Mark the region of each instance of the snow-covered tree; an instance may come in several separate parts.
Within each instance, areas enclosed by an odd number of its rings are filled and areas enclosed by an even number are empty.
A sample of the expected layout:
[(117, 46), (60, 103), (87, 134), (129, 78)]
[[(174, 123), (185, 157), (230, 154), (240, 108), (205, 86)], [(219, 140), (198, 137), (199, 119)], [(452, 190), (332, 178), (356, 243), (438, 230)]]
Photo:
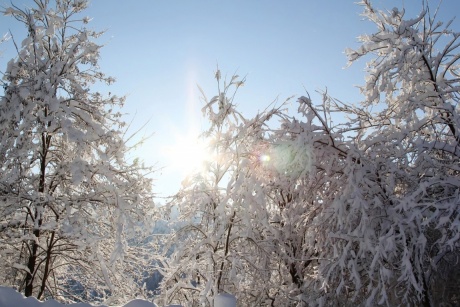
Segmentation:
[[(433, 306), (436, 301), (455, 302), (447, 294), (433, 299), (435, 283), (457, 283), (457, 280), (444, 281), (448, 266), (454, 267), (459, 254), (460, 232), (459, 200), (460, 184), (459, 178), (460, 136), (459, 106), (459, 34), (449, 30), (450, 22), (446, 26), (436, 20), (436, 13), (431, 13), (428, 6), (414, 19), (405, 19), (404, 10), (378, 11), (366, 0), (361, 3), (364, 7), (364, 15), (378, 26), (377, 33), (360, 37), (362, 46), (356, 50), (346, 50), (351, 63), (363, 57), (368, 57), (366, 83), (361, 89), (365, 99), (358, 105), (347, 105), (325, 95), (325, 107), (319, 108), (312, 105), (309, 99), (301, 98), (305, 103), (305, 115), (318, 123), (325, 140), (319, 144), (323, 151), (336, 152), (331, 164), (343, 165), (339, 176), (329, 177), (330, 185), (336, 189), (334, 198), (324, 199), (320, 191), (313, 190), (323, 202), (322, 229), (318, 229), (317, 244), (321, 260), (317, 282), (324, 294), (318, 302), (328, 305), (332, 304), (359, 303), (367, 306), (384, 305), (414, 305)], [(347, 123), (334, 126), (325, 118), (336, 111), (349, 118)]]
[[(189, 176), (183, 183), (183, 187), (172, 200), (170, 206), (177, 206), (180, 213), (179, 218), (181, 228), (176, 232), (172, 241), (176, 246), (170, 261), (165, 262), (165, 278), (163, 279), (162, 294), (165, 304), (174, 302), (189, 306), (199, 303), (212, 306), (213, 297), (223, 291), (235, 291), (235, 280), (228, 280), (227, 276), (233, 266), (232, 276), (241, 260), (235, 249), (236, 245), (246, 244), (239, 236), (241, 220), (241, 215), (243, 208), (240, 203), (234, 203), (235, 196), (232, 182), (239, 173), (241, 159), (244, 155), (247, 139), (242, 137), (244, 122), (244, 118), (236, 110), (233, 102), (234, 94), (229, 92), (233, 89), (237, 90), (243, 83), (235, 75), (229, 84), (225, 83), (221, 91), (221, 83), (220, 70), (215, 74), (219, 85), (219, 93), (209, 101), (203, 96), (205, 104), (202, 112), (207, 115), (211, 127), (205, 132), (203, 137), (208, 146), (209, 156), (205, 162), (202, 170)], [(254, 133), (249, 137), (255, 137)]]
[[(241, 85), (241, 81), (235, 76), (228, 82), (219, 83), (218, 94), (210, 100), (204, 99), (205, 106), (203, 111), (209, 120), (211, 126), (202, 136), (207, 141), (210, 155), (201, 170), (184, 181), (183, 187), (173, 199), (170, 205), (178, 207), (180, 228), (173, 237), (174, 251), (164, 266), (165, 278), (162, 285), (162, 295), (165, 304), (176, 302), (190, 307), (200, 303), (212, 307), (214, 295), (224, 292), (234, 293), (240, 302), (248, 306), (259, 305), (291, 306), (308, 302), (309, 296), (304, 293), (314, 280), (313, 276), (317, 265), (317, 252), (315, 248), (315, 233), (309, 230), (321, 208), (320, 198), (310, 193), (312, 186), (325, 188), (324, 183), (328, 178), (323, 175), (323, 180), (311, 176), (312, 151), (307, 144), (312, 135), (304, 133), (297, 120), (289, 117), (286, 107), (287, 101), (280, 106), (268, 108), (252, 118), (246, 118), (238, 111), (235, 101), (235, 92)], [(220, 71), (215, 76), (220, 81)]]
[[(226, 89), (208, 102), (205, 108), (212, 127), (207, 134), (217, 157), (205, 167), (205, 171), (192, 178), (177, 195), (173, 202), (179, 206), (186, 227), (176, 233), (177, 242), (182, 242), (165, 268), (166, 276), (163, 286), (165, 298), (192, 305), (195, 301), (212, 305), (212, 298), (217, 292), (227, 291), (236, 294), (239, 302), (248, 305), (365, 305), (416, 305), (433, 306), (436, 302), (459, 303), (454, 290), (440, 295), (438, 283), (449, 283), (458, 288), (458, 282), (450, 277), (459, 255), (460, 232), (459, 195), (460, 119), (458, 112), (460, 70), (458, 49), (460, 35), (436, 20), (436, 12), (431, 12), (428, 6), (414, 19), (406, 19), (404, 10), (378, 11), (366, 0), (361, 2), (366, 17), (377, 25), (377, 33), (360, 37), (361, 48), (346, 51), (351, 64), (362, 57), (368, 59), (366, 84), (361, 88), (364, 100), (358, 104), (346, 104), (325, 94), (321, 105), (315, 105), (309, 97), (299, 98), (299, 119), (292, 118), (281, 109), (273, 109), (248, 120), (234, 109), (233, 98), (227, 100)], [(335, 112), (348, 119), (337, 125), (331, 119)], [(281, 122), (280, 127), (268, 120), (277, 117)]]
[(260, 244), (263, 240), (263, 232), (257, 219), (264, 219), (265, 202), (259, 202), (261, 186), (252, 170), (255, 164), (260, 162), (254, 149), (264, 143), (264, 136), (267, 131), (266, 123), (272, 117), (276, 117), (282, 114), (279, 108), (268, 110), (251, 119), (247, 119), (237, 110), (234, 100), (236, 92), (244, 82), (234, 75), (229, 82), (221, 79), (220, 71), (217, 70), (218, 94), (209, 101), (203, 93), (204, 103), (203, 113), (209, 119), (210, 127), (202, 136), (207, 144), (209, 155), (201, 170), (184, 180), (182, 189), (174, 197), (170, 205), (175, 206), (180, 210), (179, 222), (182, 227), (176, 232), (172, 241), (175, 248), (170, 260), (165, 262), (165, 276), (162, 287), (164, 303), (176, 302), (188, 306), (200, 303), (212, 307), (214, 298), (218, 293), (227, 292), (235, 294), (241, 301), (258, 303), (265, 297), (264, 288), (260, 286), (259, 280), (270, 280), (271, 271), (268, 254)]
[(0, 278), (3, 284), (15, 287), (26, 295), (41, 298), (51, 297), (63, 300), (81, 299), (86, 300), (104, 299), (109, 296), (122, 300), (127, 293), (134, 295), (143, 270), (149, 269), (137, 236), (149, 230), (154, 212), (150, 180), (145, 176), (150, 170), (136, 160), (130, 162), (126, 155), (130, 148), (124, 139), (126, 128), (117, 109), (123, 105), (124, 98), (90, 91), (93, 85), (111, 84), (115, 80), (100, 71), (98, 65), (100, 46), (94, 42), (101, 34), (83, 27), (90, 20), (80, 15), (89, 3), (83, 0), (34, 0), (34, 7), (23, 9), (14, 6), (5, 9), (4, 13), (23, 23), (27, 30), (27, 37), (19, 44), (13, 36), (18, 55), (8, 63), (2, 82), (4, 93), (0, 101), (0, 246)]

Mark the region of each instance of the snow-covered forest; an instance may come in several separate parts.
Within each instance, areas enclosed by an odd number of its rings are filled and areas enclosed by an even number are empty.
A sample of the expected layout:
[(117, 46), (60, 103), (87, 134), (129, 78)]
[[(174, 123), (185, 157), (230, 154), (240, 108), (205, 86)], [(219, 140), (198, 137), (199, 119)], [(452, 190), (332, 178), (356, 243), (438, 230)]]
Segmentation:
[[(460, 33), (451, 30), (451, 20), (438, 20), (435, 7), (425, 4), (417, 16), (406, 16), (404, 9), (377, 10), (369, 0), (360, 1), (364, 16), (375, 24), (374, 34), (360, 36), (360, 48), (345, 50), (350, 65), (361, 59), (366, 60), (365, 84), (361, 86), (362, 100), (351, 105), (322, 91), (318, 102), (309, 95), (288, 98), (284, 103), (268, 104), (265, 110), (250, 117), (239, 110), (238, 92), (246, 80), (236, 74), (228, 78), (217, 68), (215, 72), (216, 92), (202, 94), (202, 113), (208, 124), (200, 139), (206, 150), (201, 167), (183, 179), (182, 188), (163, 205), (155, 204), (151, 173), (155, 169), (127, 156), (137, 145), (131, 146), (122, 114), (124, 99), (109, 92), (114, 79), (99, 70), (100, 33), (90, 29), (83, 13), (89, 4), (84, 0), (34, 0), (34, 7), (9, 6), (2, 12), (28, 29), (26, 38), (4, 36), (4, 40), (13, 40), (18, 54), (3, 65), (0, 109), (0, 277), (1, 292), (22, 301), (16, 292), (43, 301), (113, 306), (142, 306), (143, 302), (127, 303), (134, 299), (144, 299), (145, 304), (220, 307), (219, 302), (237, 300), (237, 306), (449, 306), (460, 305), (460, 115)], [(107, 92), (94, 91), (96, 87), (107, 86)]]

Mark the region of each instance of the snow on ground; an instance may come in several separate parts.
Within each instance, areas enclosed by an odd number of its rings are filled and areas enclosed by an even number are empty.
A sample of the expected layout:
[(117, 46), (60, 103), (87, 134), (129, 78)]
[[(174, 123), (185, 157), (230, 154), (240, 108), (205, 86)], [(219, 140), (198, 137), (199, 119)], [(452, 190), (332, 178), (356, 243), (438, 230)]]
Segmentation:
[[(79, 303), (64, 305), (54, 300), (48, 300), (44, 302), (38, 301), (35, 297), (31, 297), (25, 298), (22, 294), (11, 288), (5, 287), (0, 286), (0, 307), (61, 307), (65, 306), (76, 307), (93, 307), (92, 305), (85, 303)], [(135, 299), (123, 306), (126, 307), (154, 307), (155, 305), (151, 303), (144, 300)], [(107, 307), (102, 305), (97, 307)]]
[[(61, 307), (65, 306), (76, 307), (93, 307), (92, 305), (85, 303), (79, 303), (64, 305), (54, 300), (48, 300), (44, 302), (38, 301), (35, 297), (31, 297), (25, 298), (22, 294), (11, 288), (0, 286), (0, 307)], [(236, 299), (233, 295), (224, 293), (217, 296), (214, 302), (215, 307), (236, 307)], [(131, 301), (122, 307), (157, 307), (152, 303), (144, 300), (136, 299)], [(180, 305), (170, 305), (169, 307), (177, 306), (180, 307)], [(101, 305), (97, 307), (108, 307), (104, 305)]]
[(217, 307), (236, 307), (236, 299), (233, 295), (225, 293), (223, 293), (218, 295), (217, 295), (214, 300), (214, 306)]

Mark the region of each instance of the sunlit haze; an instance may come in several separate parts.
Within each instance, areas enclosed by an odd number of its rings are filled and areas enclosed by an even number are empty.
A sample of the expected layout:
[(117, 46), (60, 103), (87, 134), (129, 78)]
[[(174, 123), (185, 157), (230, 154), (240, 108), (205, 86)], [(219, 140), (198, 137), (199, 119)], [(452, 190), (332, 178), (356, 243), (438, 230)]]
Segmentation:
[[(139, 136), (154, 134), (133, 154), (143, 159), (147, 165), (155, 165), (160, 170), (152, 175), (155, 179), (155, 190), (158, 196), (173, 195), (179, 188), (183, 173), (194, 167), (202, 154), (194, 145), (195, 132), (203, 129), (208, 125), (201, 115), (202, 104), (197, 84), (201, 86), (209, 98), (217, 93), (214, 75), (217, 65), (228, 78), (235, 72), (246, 77), (246, 85), (238, 91), (235, 101), (246, 117), (250, 117), (277, 98), (281, 101), (293, 95), (304, 95), (307, 89), (316, 104), (321, 102), (315, 91), (327, 89), (331, 95), (346, 102), (357, 102), (362, 98), (356, 86), (364, 83), (364, 61), (345, 69), (347, 60), (343, 51), (348, 47), (358, 47), (357, 36), (375, 32), (375, 26), (360, 16), (362, 8), (353, 1), (307, 1), (303, 0), (283, 1), (276, 0), (252, 1), (153, 1), (149, 0), (121, 1), (93, 0), (85, 13), (93, 19), (88, 26), (97, 30), (107, 30), (99, 42), (105, 45), (101, 52), (100, 70), (118, 79), (115, 85), (97, 89), (127, 96), (124, 112), (126, 122), (132, 122), (131, 129), (135, 131), (146, 124)], [(421, 1), (374, 1), (377, 7), (389, 9), (406, 6), (408, 16), (414, 16), (421, 8)], [(26, 33), (24, 27), (12, 18), (1, 16), (0, 21), (0, 31), (4, 33), (11, 31), (14, 39), (20, 42)], [(451, 19), (460, 7), (457, 0), (444, 0), (439, 15), (440, 20)], [(15, 48), (11, 41), (0, 46), (2, 52), (1, 65), (3, 72), (9, 59), (15, 56)], [(32, 0), (13, 1), (18, 7), (31, 6)], [(459, 29), (459, 22), (455, 20), (452, 28)], [(3, 1), (3, 6), (9, 5), (9, 1)], [(439, 1), (432, 1), (435, 8)]]
[(162, 147), (162, 154), (167, 168), (171, 168), (172, 171), (180, 173), (182, 177), (189, 175), (194, 172), (199, 172), (209, 155), (208, 149), (202, 138), (201, 139), (197, 133), (187, 133), (175, 135), (173, 143)]

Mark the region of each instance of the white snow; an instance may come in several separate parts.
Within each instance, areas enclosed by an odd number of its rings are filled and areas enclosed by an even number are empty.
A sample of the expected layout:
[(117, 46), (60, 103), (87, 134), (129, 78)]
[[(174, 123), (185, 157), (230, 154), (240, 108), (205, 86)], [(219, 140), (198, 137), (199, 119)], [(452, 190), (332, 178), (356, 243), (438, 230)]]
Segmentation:
[(126, 304), (124, 307), (150, 307), (157, 306), (152, 303), (141, 299), (135, 299)]
[(217, 307), (236, 307), (236, 300), (235, 296), (232, 295), (227, 293), (221, 293), (214, 298), (214, 306)]
[[(60, 303), (54, 300), (49, 300), (42, 302), (33, 297), (25, 297), (12, 288), (0, 286), (0, 307), (61, 307), (65, 306), (78, 307), (96, 307), (86, 303), (77, 303), (66, 305)], [(236, 307), (236, 299), (232, 294), (223, 293), (215, 297), (214, 302), (214, 307)], [(122, 307), (156, 307), (156, 305), (147, 301), (139, 299), (134, 299)], [(170, 305), (167, 307), (182, 307), (179, 305)], [(108, 307), (104, 305), (98, 305), (98, 307)]]
[[(25, 298), (22, 294), (11, 288), (0, 286), (0, 307), (61, 307), (65, 306), (78, 307), (95, 307), (91, 305), (86, 303), (77, 303), (66, 305), (60, 303), (54, 300), (48, 300), (44, 302), (38, 301), (35, 297), (31, 297)], [(136, 299), (131, 301), (122, 307), (157, 307), (152, 303), (144, 300)], [(98, 307), (106, 307), (108, 306), (102, 305), (98, 305)]]

